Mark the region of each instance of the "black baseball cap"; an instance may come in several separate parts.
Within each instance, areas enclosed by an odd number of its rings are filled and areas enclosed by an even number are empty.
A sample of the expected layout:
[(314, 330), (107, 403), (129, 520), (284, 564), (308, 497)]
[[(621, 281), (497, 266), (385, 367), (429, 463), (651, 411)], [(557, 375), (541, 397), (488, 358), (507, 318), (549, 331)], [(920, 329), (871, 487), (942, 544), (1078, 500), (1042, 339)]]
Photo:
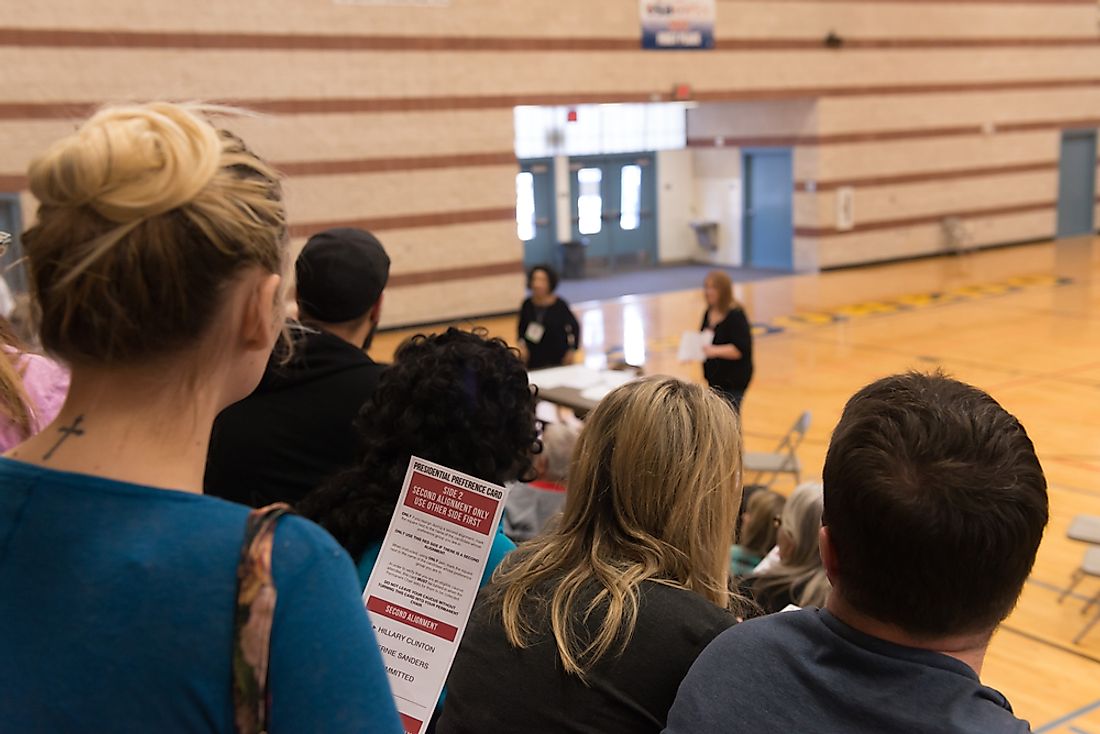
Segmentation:
[(390, 260), (379, 240), (368, 231), (354, 228), (335, 228), (313, 235), (307, 242), (296, 262), (297, 297), (300, 308), (304, 315), (325, 323), (341, 323), (362, 317), (377, 303), (388, 280)]

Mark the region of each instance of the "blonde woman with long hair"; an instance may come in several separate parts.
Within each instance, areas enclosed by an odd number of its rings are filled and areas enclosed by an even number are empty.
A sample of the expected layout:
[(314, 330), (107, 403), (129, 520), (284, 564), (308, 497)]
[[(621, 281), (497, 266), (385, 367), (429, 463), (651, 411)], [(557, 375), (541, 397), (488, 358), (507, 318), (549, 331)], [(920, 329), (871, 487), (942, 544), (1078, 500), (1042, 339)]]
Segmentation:
[(636, 734), (660, 732), (682, 677), (708, 642), (735, 622), (728, 583), (727, 555), (740, 502), (740, 436), (737, 418), (721, 398), (705, 388), (669, 378), (653, 377), (622, 386), (607, 396), (589, 416), (575, 448), (563, 514), (550, 531), (515, 550), (480, 596), (448, 681), (448, 695), (438, 734), (613, 732)]
[(741, 404), (753, 376), (753, 341), (750, 324), (744, 309), (734, 297), (731, 278), (722, 270), (712, 270), (704, 279), (704, 295), (707, 306), (700, 329), (711, 335), (711, 343), (704, 347), (704, 375), (709, 385), (722, 396), (740, 413)]
[(747, 577), (741, 585), (742, 592), (753, 599), (761, 611), (766, 614), (780, 611), (791, 604), (801, 607), (821, 607), (825, 604), (830, 588), (819, 550), (819, 538), (823, 506), (823, 492), (821, 483), (804, 483), (794, 490), (776, 521), (778, 530), (776, 539), (779, 552), (779, 563), (763, 573)]
[(738, 543), (731, 546), (730, 559), (730, 572), (733, 579), (749, 575), (775, 545), (778, 533), (778, 520), (787, 500), (781, 495), (770, 490), (761, 488), (754, 492), (745, 503)]
[(255, 389), (283, 323), (283, 275), (287, 262), (287, 224), (278, 175), (237, 137), (210, 124), (203, 108), (154, 103), (105, 108), (31, 163), (29, 187), (40, 203), (36, 223), (24, 236), (32, 290), (40, 315), (42, 344), (72, 367), (71, 389), (56, 421), (0, 459), (0, 682), (0, 718), (6, 731), (31, 732), (386, 732), (401, 732), (378, 649), (362, 606), (352, 562), (327, 533), (301, 518), (270, 515), (257, 527), (247, 508), (201, 495), (210, 426), (219, 411)]

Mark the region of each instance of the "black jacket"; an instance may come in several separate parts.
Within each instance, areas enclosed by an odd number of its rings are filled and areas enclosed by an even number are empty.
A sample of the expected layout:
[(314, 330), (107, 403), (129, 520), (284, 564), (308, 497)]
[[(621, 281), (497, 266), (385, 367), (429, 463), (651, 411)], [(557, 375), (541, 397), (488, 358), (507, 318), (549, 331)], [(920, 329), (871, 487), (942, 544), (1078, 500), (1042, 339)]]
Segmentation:
[(278, 501), (295, 503), (330, 476), (356, 463), (360, 440), (353, 423), (362, 405), (372, 396), (385, 365), (375, 364), (364, 352), (340, 338), (322, 331), (310, 331), (297, 343), (294, 357), (288, 365), (270, 364), (256, 390), (247, 398), (226, 408), (214, 422), (204, 482), (205, 494), (256, 507)]
[[(638, 611), (634, 630), (621, 652), (615, 648), (588, 670), (588, 683), (564, 673), (548, 618), (535, 619), (529, 646), (519, 649), (512, 646), (504, 632), (499, 602), (490, 590), (481, 590), (447, 681), (447, 698), (436, 732), (444, 734), (660, 734), (680, 683), (699, 654), (715, 637), (735, 623), (735, 616), (693, 592), (646, 580), (638, 588)], [(582, 640), (593, 640), (606, 606), (586, 620), (582, 611), (574, 612), (574, 621)], [(583, 594), (576, 608), (583, 611), (592, 596)]]

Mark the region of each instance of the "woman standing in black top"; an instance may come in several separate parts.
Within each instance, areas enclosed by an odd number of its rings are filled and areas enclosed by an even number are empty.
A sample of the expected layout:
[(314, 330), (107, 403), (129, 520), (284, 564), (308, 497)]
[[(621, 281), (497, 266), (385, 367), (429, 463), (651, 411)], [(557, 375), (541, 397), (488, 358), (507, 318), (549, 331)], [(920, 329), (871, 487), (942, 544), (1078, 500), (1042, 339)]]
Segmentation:
[(519, 349), (524, 362), (530, 370), (572, 364), (580, 342), (580, 327), (568, 304), (554, 293), (559, 280), (557, 273), (549, 265), (537, 265), (529, 271), (527, 285), (532, 294), (521, 305), (518, 332)]
[(740, 413), (740, 406), (753, 375), (753, 343), (750, 324), (743, 308), (733, 297), (731, 278), (724, 272), (716, 269), (706, 275), (704, 291), (707, 307), (700, 330), (713, 332), (713, 339), (710, 345), (704, 347), (704, 375), (710, 387), (720, 394)]

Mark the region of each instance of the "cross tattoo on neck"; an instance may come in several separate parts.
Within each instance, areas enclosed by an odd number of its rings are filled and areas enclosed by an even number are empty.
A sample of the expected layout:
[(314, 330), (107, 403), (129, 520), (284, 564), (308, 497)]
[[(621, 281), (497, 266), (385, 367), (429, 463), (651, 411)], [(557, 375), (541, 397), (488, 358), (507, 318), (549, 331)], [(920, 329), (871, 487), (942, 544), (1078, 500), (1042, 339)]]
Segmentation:
[(74, 435), (79, 436), (84, 434), (85, 430), (80, 427), (84, 419), (83, 414), (76, 418), (71, 426), (62, 427), (58, 429), (62, 435), (48, 452), (43, 456), (43, 460), (49, 460), (55, 452), (69, 437)]

